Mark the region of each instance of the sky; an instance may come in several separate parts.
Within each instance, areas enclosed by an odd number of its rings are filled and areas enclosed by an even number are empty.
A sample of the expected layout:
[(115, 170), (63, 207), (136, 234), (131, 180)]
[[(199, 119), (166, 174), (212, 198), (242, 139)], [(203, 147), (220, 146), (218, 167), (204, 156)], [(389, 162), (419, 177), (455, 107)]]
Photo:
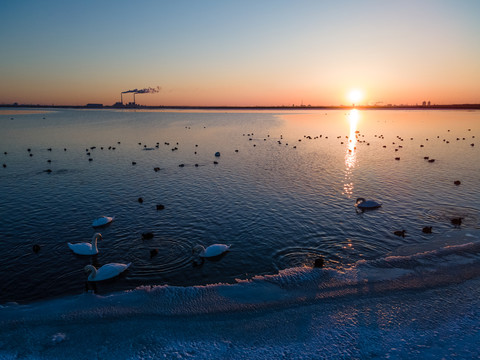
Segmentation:
[[(72, 1), (28, 0), (14, 1), (0, 0), (0, 105), (10, 103), (56, 105), (83, 105), (91, 102), (111, 105), (120, 100), (122, 91), (159, 87), (160, 91), (135, 95), (136, 102), (143, 105), (238, 106), (325, 105), (356, 104), (419, 104), (426, 100), (436, 104), (480, 103), (480, 0), (405, 0), (401, 1), (369, 0), (230, 0)], [(355, 88), (363, 96), (353, 101), (348, 95)], [(133, 93), (123, 94), (123, 102), (133, 101)]]

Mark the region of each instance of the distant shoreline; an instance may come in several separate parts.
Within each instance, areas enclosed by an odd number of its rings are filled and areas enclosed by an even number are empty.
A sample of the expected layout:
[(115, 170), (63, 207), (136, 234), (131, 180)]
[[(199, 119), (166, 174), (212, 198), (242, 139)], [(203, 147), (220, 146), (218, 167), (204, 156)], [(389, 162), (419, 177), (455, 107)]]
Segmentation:
[(28, 104), (0, 104), (0, 108), (47, 108), (59, 109), (63, 108), (70, 109), (106, 109), (129, 110), (176, 110), (174, 109), (183, 110), (349, 110), (353, 109), (364, 110), (480, 110), (480, 104), (457, 104), (424, 106), (420, 105), (403, 105), (373, 106), (346, 106), (342, 105), (336, 106), (163, 106), (127, 105), (122, 106), (116, 105), (91, 104), (83, 105), (44, 105), (38, 104), (34, 105)]

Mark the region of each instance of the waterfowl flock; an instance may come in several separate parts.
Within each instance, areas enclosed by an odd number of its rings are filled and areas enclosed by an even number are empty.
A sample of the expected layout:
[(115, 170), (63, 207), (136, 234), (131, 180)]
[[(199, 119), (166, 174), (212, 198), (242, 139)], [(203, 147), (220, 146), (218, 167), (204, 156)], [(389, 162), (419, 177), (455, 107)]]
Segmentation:
[[(364, 139), (365, 135), (361, 134), (360, 130), (356, 130), (354, 135), (337, 136), (337, 139), (345, 138), (349, 144), (353, 141), (359, 144), (363, 144), (370, 146), (371, 142)], [(303, 135), (304, 140), (308, 140), (329, 139), (329, 135), (320, 134), (318, 135)], [(143, 146), (141, 150), (154, 150), (160, 148), (160, 142), (156, 142), (155, 146), (150, 146), (141, 142), (137, 142), (139, 146)], [(405, 146), (399, 145), (397, 141), (404, 142), (405, 139), (397, 135), (396, 140), (390, 143), (397, 146), (393, 150), (398, 153)], [(91, 146), (84, 149), (88, 158), (89, 163), (94, 160), (92, 155), (97, 146)], [(288, 142), (283, 142), (284, 139), (281, 133), (276, 143), (280, 145), (288, 146)], [(248, 141), (259, 140), (259, 138), (254, 138), (254, 132), (242, 135), (248, 137)], [(102, 150), (106, 149), (111, 150), (115, 150), (117, 146), (98, 146)], [(424, 159), (429, 163), (433, 163), (437, 160), (424, 155)], [(175, 146), (171, 148), (172, 152), (179, 150), (179, 142), (175, 142)], [(357, 148), (356, 146), (349, 148), (346, 150), (350, 153), (356, 152)], [(378, 135), (373, 136), (380, 140), (385, 140), (385, 136), (382, 134)], [(456, 137), (456, 141), (466, 141), (468, 137)], [(30, 157), (34, 156), (31, 148), (26, 148)], [(220, 159), (220, 151), (216, 151), (213, 156)], [(270, 133), (263, 137), (263, 141), (267, 141), (270, 137)], [(55, 152), (51, 146), (45, 149), (49, 152)], [(442, 140), (445, 144), (449, 144), (450, 140), (443, 138)], [(392, 158), (398, 162), (402, 157), (396, 156)], [(189, 164), (179, 163), (178, 167), (185, 167)], [(158, 173), (161, 169), (155, 165), (154, 171)], [(43, 171), (49, 173), (55, 172), (50, 168)], [(164, 146), (170, 146), (171, 141), (165, 141)], [(135, 165), (139, 163), (134, 159), (130, 164)], [(218, 160), (213, 160), (214, 166), (219, 164)], [(7, 168), (8, 165), (5, 161), (2, 168)], [(202, 164), (194, 163), (193, 167), (198, 167)], [(425, 148), (425, 144), (420, 144), (420, 148)], [(234, 149), (235, 154), (239, 152), (239, 149)], [(121, 145), (122, 141), (117, 141), (117, 145)], [(196, 150), (200, 146), (196, 144), (194, 144)], [(291, 148), (297, 150), (297, 144)], [(344, 141), (340, 141), (340, 145), (344, 145)], [(474, 142), (469, 145), (474, 148)], [(387, 145), (382, 145), (382, 148), (387, 148)], [(51, 158), (46, 161), (51, 164)], [(440, 135), (437, 135), (436, 139), (440, 139)], [(430, 139), (426, 138), (425, 141), (429, 142)], [(299, 144), (303, 139), (298, 139)], [(454, 184), (459, 184), (458, 179)], [(185, 129), (191, 129), (188, 125)], [(5, 150), (4, 155), (9, 154)], [(253, 147), (258, 145), (254, 142)], [(197, 150), (193, 153), (197, 155)], [(470, 138), (475, 139), (474, 135)], [(67, 148), (62, 149), (66, 152)], [(409, 139), (414, 141), (414, 138)]]
[[(286, 138), (282, 135), (275, 137), (275, 135), (265, 134), (259, 137), (252, 132), (244, 135), (252, 147), (261, 148), (262, 144), (269, 141), (277, 146), (287, 147), (294, 142), (290, 139)], [(102, 239), (100, 233), (95, 233), (90, 242), (80, 243), (68, 243), (68, 247), (76, 254), (83, 255), (94, 255), (98, 253), (97, 241)], [(402, 161), (398, 164), (409, 161), (407, 156), (393, 156), (401, 153), (409, 145), (398, 145), (408, 143), (408, 141), (398, 135), (394, 142), (389, 141), (388, 146), (381, 143), (379, 145), (388, 150), (392, 160), (399, 161), (402, 157)], [(224, 254), (231, 246), (223, 244), (215, 244), (204, 248), (200, 245), (194, 248), (194, 253), (201, 258), (209, 258)], [(374, 147), (376, 143), (373, 139), (369, 141), (365, 140), (365, 136), (359, 131), (356, 131), (354, 136), (336, 136), (341, 145), (346, 143), (351, 143), (353, 139), (359, 145), (346, 149), (350, 153), (357, 151), (357, 146), (365, 145)], [(360, 197), (356, 200), (354, 207), (363, 213), (364, 211), (380, 209), (383, 204), (373, 199), (367, 199)], [(317, 135), (304, 135), (302, 139), (296, 139), (295, 145), (288, 148), (292, 149), (301, 148), (305, 143), (322, 139), (329, 139), (329, 135), (319, 134)], [(93, 161), (95, 153), (100, 149), (116, 150), (116, 146), (92, 146), (85, 149), (85, 153), (89, 161)], [(97, 269), (88, 267), (89, 277), (96, 278), (95, 282), (103, 279), (105, 275), (100, 276), (100, 274), (112, 274), (116, 271)], [(92, 226), (98, 228), (112, 223), (115, 217), (101, 216), (93, 221)], [(436, 159), (429, 157), (433, 154), (429, 154), (429, 156), (422, 156), (425, 161), (419, 160), (427, 168), (436, 167), (438, 162), (441, 164), (442, 158)], [(218, 165), (220, 161), (229, 156), (229, 151), (222, 149), (222, 154), (220, 157), (220, 151), (212, 152), (213, 158), (209, 161), (213, 161), (213, 165)], [(168, 152), (174, 152), (181, 153), (183, 149), (183, 144), (181, 145), (177, 142), (165, 141), (164, 145), (168, 147)], [(195, 163), (184, 160), (185, 162), (178, 164), (178, 168), (183, 168), (205, 166), (201, 162)], [(154, 151), (160, 147), (159, 141), (153, 147), (138, 141), (138, 145), (145, 151)], [(429, 144), (435, 141), (435, 137), (430, 139), (422, 139), (421, 148), (427, 150)], [(462, 217), (453, 217), (450, 221), (453, 226), (458, 227), (462, 225)], [(131, 171), (135, 171), (142, 166), (141, 158), (133, 160), (129, 160), (131, 165), (139, 165)], [(405, 237), (407, 232), (404, 229), (392, 231), (395, 236)], [(154, 237), (153, 232), (146, 232), (141, 234), (143, 240), (148, 240)], [(154, 166), (151, 164), (149, 169), (162, 174), (164, 167)], [(432, 226), (425, 226), (422, 230), (423, 233), (428, 234), (432, 233)], [(28, 148), (27, 152), (30, 157), (37, 154), (37, 149)], [(158, 249), (150, 249), (150, 256), (153, 257), (159, 253)], [(44, 170), (44, 172), (49, 174), (55, 172), (55, 167)], [(161, 204), (156, 204), (156, 210), (162, 210), (166, 207)], [(385, 135), (375, 135), (376, 138), (381, 141), (385, 140)], [(119, 271), (118, 274), (127, 269), (131, 264), (124, 264), (123, 270)], [(34, 252), (40, 252), (40, 245), (35, 245)], [(461, 180), (454, 180), (453, 184), (457, 186), (461, 184)], [(231, 148), (232, 153), (239, 153), (239, 148)], [(194, 153), (196, 156), (199, 145), (195, 143)], [(49, 153), (56, 151), (51, 147), (45, 148)], [(138, 203), (142, 204), (144, 201), (143, 197), (138, 197)], [(315, 267), (323, 267), (323, 258), (320, 266), (320, 262), (315, 264)], [(457, 141), (466, 141), (466, 137), (462, 138), (456, 138)], [(442, 139), (445, 144), (449, 144), (451, 140)], [(52, 159), (47, 159), (48, 164), (52, 164)], [(4, 151), (5, 159), (8, 159), (7, 152)], [(2, 166), (7, 168), (7, 161)], [(120, 269), (121, 267), (112, 266), (112, 268)], [(53, 159), (53, 166), (55, 166), (55, 159)], [(451, 184), (453, 179), (447, 180)], [(122, 143), (118, 140), (117, 146)], [(62, 149), (67, 152), (67, 147)], [(386, 201), (384, 207), (388, 206)], [(471, 147), (475, 146), (472, 142)], [(335, 141), (335, 137), (331, 141)]]
[[(94, 265), (86, 265), (84, 269), (88, 276), (87, 282), (96, 282), (111, 279), (119, 275), (130, 267), (131, 263), (126, 264), (122, 263), (108, 263), (97, 269)], [(72, 252), (78, 255), (87, 256), (97, 255), (99, 252), (97, 245), (97, 241), (104, 239), (100, 233), (95, 233), (92, 238), (91, 242), (67, 243), (67, 245)], [(224, 254), (230, 249), (230, 245), (220, 244), (214, 244), (209, 246), (205, 249), (202, 245), (196, 245), (191, 252), (200, 258), (217, 258)], [(93, 221), (92, 227), (97, 228), (100, 226), (104, 226), (108, 225), (113, 221), (114, 217), (101, 216)], [(141, 236), (143, 240), (150, 240), (154, 238), (153, 232), (143, 232)], [(150, 259), (158, 254), (159, 250), (155, 248), (150, 250)], [(40, 246), (35, 244), (32, 249), (37, 254), (40, 250)], [(198, 265), (197, 259), (193, 259), (194, 264)], [(96, 286), (92, 287), (96, 292)], [(89, 289), (88, 285), (86, 288)]]

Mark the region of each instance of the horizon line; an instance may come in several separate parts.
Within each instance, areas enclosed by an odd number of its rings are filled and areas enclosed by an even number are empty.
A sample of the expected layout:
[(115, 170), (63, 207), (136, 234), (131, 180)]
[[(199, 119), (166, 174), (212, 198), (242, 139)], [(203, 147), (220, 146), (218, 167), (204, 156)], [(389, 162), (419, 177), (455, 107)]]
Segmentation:
[(27, 108), (57, 108), (100, 109), (188, 109), (277, 109), (330, 109), (426, 109), (480, 109), (480, 103), (445, 104), (417, 105), (402, 104), (372, 105), (308, 105), (267, 105), (263, 106), (253, 105), (242, 106), (228, 105), (158, 105), (122, 104), (117, 103), (113, 105), (105, 105), (98, 103), (90, 103), (83, 105), (28, 104), (22, 104), (14, 103), (12, 104), (0, 104), (1, 108), (11, 107), (16, 108), (26, 107)]

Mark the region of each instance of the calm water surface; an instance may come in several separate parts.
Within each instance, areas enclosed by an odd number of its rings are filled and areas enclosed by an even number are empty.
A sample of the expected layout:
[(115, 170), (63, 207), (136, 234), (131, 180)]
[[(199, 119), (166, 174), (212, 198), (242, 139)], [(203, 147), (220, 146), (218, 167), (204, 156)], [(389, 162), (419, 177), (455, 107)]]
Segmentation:
[[(131, 262), (133, 266), (121, 277), (98, 285), (98, 293), (107, 293), (143, 285), (165, 284), (184, 286), (224, 282), (230, 283), (260, 274), (273, 274), (288, 267), (311, 266), (318, 255), (325, 258), (327, 267), (343, 269), (362, 259), (372, 259), (420, 248), (429, 249), (444, 241), (444, 234), (458, 230), (450, 223), (453, 217), (462, 217), (462, 229), (480, 229), (480, 143), (480, 111), (309, 111), (129, 111), (95, 110), (16, 111), (2, 110), (0, 114), (0, 145), (3, 167), (0, 172), (1, 198), (0, 204), (1, 284), (0, 303), (12, 301), (22, 302), (84, 292), (86, 276), (82, 270), (87, 263), (99, 266), (111, 262)], [(89, 241), (95, 232), (90, 223), (100, 215), (115, 216), (115, 222), (100, 231), (103, 236), (97, 256), (77, 256), (68, 249), (67, 242)], [(206, 246), (215, 243), (231, 244), (231, 250), (220, 259), (195, 265), (192, 249), (197, 243)], [(375, 199), (384, 205), (378, 210), (360, 213), (353, 207), (357, 197)], [(154, 239), (142, 240), (141, 234), (148, 231), (154, 232)], [(406, 238), (394, 236), (395, 230), (406, 230)], [(433, 234), (423, 234), (423, 226), (433, 226)], [(34, 244), (42, 246), (38, 254), (31, 251)], [(164, 204), (165, 210), (157, 211), (156, 204)], [(151, 249), (158, 249), (158, 255), (151, 257)], [(430, 164), (425, 157), (436, 160)]]

